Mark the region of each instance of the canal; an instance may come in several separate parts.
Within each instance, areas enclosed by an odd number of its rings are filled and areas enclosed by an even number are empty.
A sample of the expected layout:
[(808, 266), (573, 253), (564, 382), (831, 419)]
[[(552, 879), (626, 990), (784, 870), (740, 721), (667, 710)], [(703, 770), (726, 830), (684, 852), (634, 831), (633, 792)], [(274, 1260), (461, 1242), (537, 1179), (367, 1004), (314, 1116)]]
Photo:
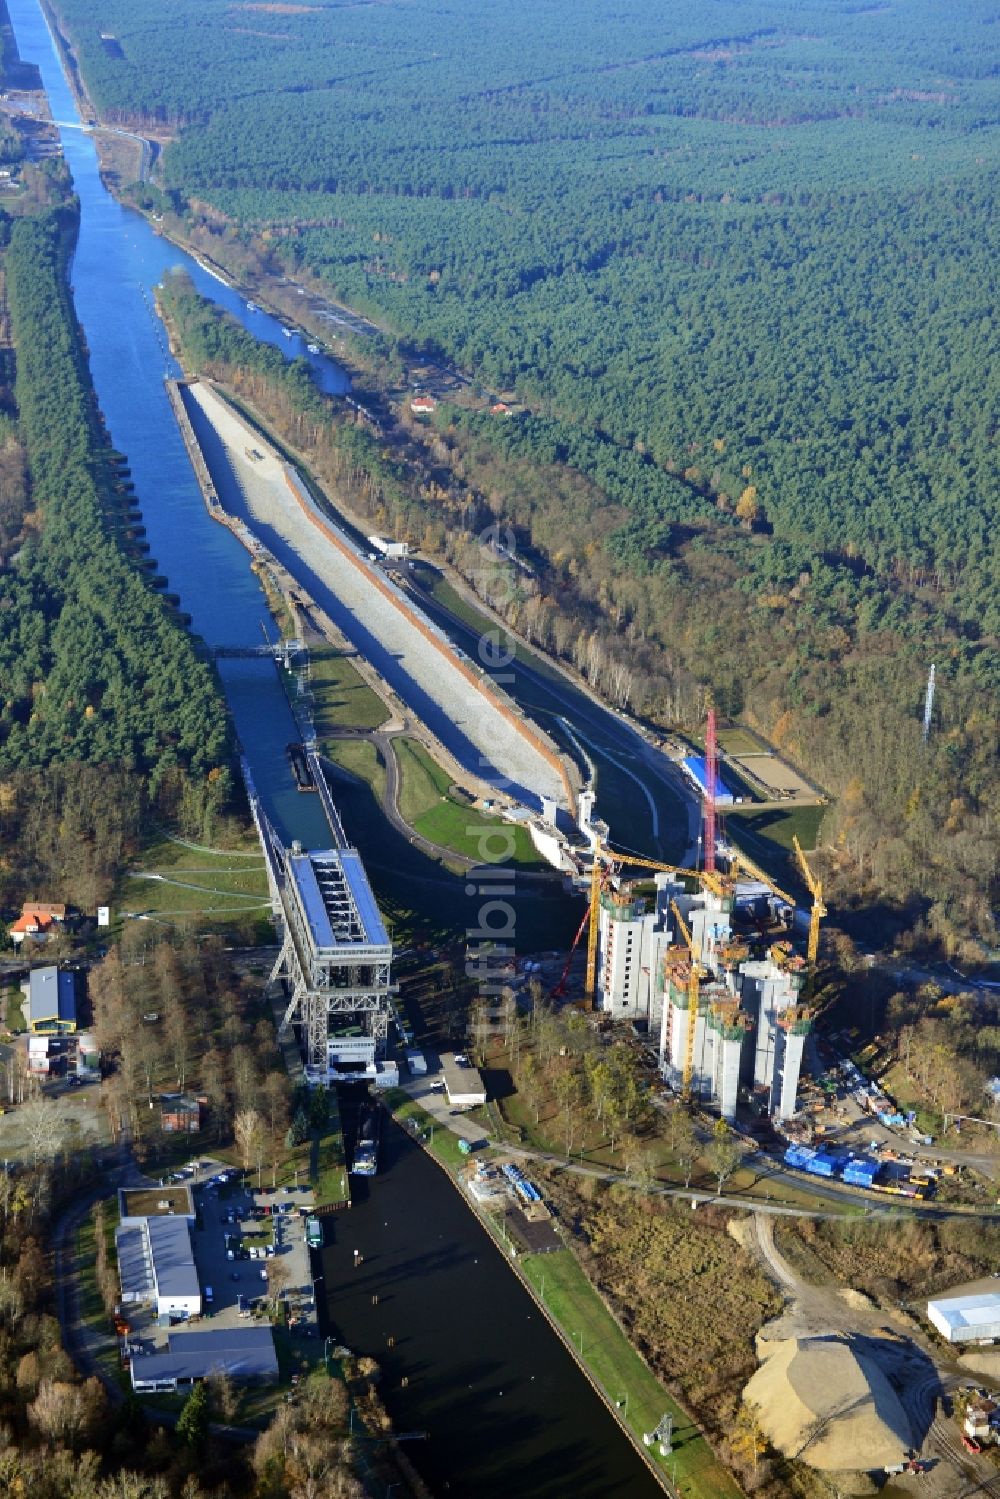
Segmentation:
[[(383, 1168), (350, 1213), (338, 1215), (324, 1261), (324, 1293), (329, 1322), (354, 1350), (374, 1356), (385, 1369), (385, 1401), (398, 1426), (429, 1431), (409, 1448), (413, 1460), (439, 1494), (555, 1499), (564, 1495), (645, 1498), (661, 1489), (442, 1172), (400, 1129), (389, 1123), (384, 1137)], [(176, 372), (152, 306), (153, 289), (169, 267), (183, 266), (200, 291), (291, 355), (301, 351), (264, 313), (247, 313), (242, 300), (104, 191), (91, 138), (71, 125), (79, 115), (36, 0), (6, 0), (21, 56), (39, 65), (56, 120), (81, 204), (80, 236), (72, 271), (75, 305), (89, 345), (93, 382), (114, 443), (128, 458), (153, 555), (201, 636), (212, 646), (258, 644), (265, 603), (242, 546), (207, 515), (163, 386), (164, 374)], [(231, 660), (220, 663), (227, 696), (264, 805), (284, 836), (322, 847), (330, 838), (315, 798), (295, 794), (283, 751), (295, 728), (275, 670), (268, 661)], [(327, 389), (346, 389), (347, 378), (330, 360), (316, 360)], [(364, 1258), (358, 1271), (352, 1263), (355, 1247)]]
[[(382, 1371), (382, 1391), (400, 1431), (427, 1431), (427, 1437), (407, 1444), (408, 1454), (435, 1494), (481, 1499), (562, 1499), (570, 1491), (576, 1499), (643, 1499), (663, 1492), (560, 1343), (488, 1234), (479, 1226), (441, 1169), (401, 1127), (389, 1121), (383, 1130), (378, 1177), (352, 1179), (355, 1207), (325, 1220), (328, 1244), (322, 1256), (330, 1333), (354, 1350), (375, 1357)], [(344, 1100), (345, 1123), (350, 1129), (352, 1106)]]

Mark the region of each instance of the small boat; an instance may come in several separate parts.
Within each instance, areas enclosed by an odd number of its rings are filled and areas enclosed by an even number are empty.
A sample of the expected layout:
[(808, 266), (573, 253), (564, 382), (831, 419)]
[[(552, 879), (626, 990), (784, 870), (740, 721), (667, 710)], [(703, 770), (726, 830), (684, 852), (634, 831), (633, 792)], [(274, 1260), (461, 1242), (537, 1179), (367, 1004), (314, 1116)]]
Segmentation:
[(287, 338), (293, 338), (293, 330), (281, 324), (280, 330), (283, 336)]
[(379, 1123), (379, 1109), (369, 1101), (361, 1105), (357, 1142), (349, 1173), (356, 1176), (376, 1176), (378, 1167)]
[(246, 304), (246, 312), (253, 313), (259, 311), (257, 304), (252, 301), (248, 301)]
[(309, 768), (306, 754), (302, 743), (289, 743), (286, 747), (286, 753), (289, 759), (296, 785), (296, 789), (300, 792), (314, 792), (316, 787), (312, 774)]
[(319, 345), (310, 342), (307, 346), (307, 350), (310, 354), (317, 355), (321, 352)]

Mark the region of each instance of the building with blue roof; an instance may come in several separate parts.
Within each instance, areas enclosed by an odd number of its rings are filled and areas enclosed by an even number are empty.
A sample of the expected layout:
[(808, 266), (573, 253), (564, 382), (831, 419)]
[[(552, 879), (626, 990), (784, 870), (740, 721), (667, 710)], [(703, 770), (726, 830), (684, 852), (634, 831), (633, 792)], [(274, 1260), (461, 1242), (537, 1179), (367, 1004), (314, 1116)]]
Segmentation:
[[(703, 798), (707, 795), (708, 776), (705, 756), (687, 756), (681, 761), (682, 767)], [(737, 799), (731, 789), (727, 787), (721, 774), (717, 774), (715, 800), (717, 806), (733, 805)]]
[(29, 977), (27, 989), (26, 1022), (29, 1032), (47, 1034), (71, 1034), (77, 1030), (77, 976), (76, 971), (58, 968), (55, 964), (32, 969)]

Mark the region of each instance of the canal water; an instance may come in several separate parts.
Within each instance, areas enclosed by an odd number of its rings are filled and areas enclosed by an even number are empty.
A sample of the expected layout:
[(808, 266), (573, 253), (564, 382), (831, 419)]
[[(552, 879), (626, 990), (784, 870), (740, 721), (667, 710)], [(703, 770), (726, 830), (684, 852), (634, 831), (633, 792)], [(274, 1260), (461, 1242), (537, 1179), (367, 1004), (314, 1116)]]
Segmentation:
[[(354, 1350), (374, 1356), (385, 1369), (384, 1399), (398, 1426), (430, 1433), (409, 1448), (414, 1463), (440, 1495), (553, 1499), (572, 1492), (576, 1499), (645, 1499), (661, 1490), (444, 1175), (400, 1129), (387, 1124), (380, 1177), (364, 1185), (356, 1207), (333, 1221), (333, 1242), (324, 1255), (324, 1293), (329, 1323)], [(240, 298), (104, 191), (91, 138), (76, 128), (62, 129), (63, 147), (81, 203), (80, 238), (72, 269), (75, 304), (87, 338), (94, 384), (115, 446), (127, 454), (152, 553), (200, 635), (211, 645), (257, 645), (266, 608), (246, 553), (232, 535), (208, 517), (163, 386), (164, 375), (176, 372), (152, 306), (153, 289), (168, 268), (182, 265), (202, 292), (291, 356), (304, 350), (264, 313), (248, 313)], [(316, 848), (330, 841), (317, 799), (295, 793), (284, 754), (295, 725), (270, 661), (228, 660), (221, 663), (227, 696), (261, 796), (280, 832)], [(55, 119), (71, 124), (80, 118), (36, 0), (6, 0), (21, 56), (39, 65)], [(314, 359), (326, 389), (346, 389), (348, 377), (330, 360)], [(355, 1247), (364, 1257), (358, 1271), (352, 1262)]]
[[(278, 322), (263, 312), (248, 313), (238, 294), (201, 268), (195, 260), (156, 234), (140, 215), (119, 205), (103, 187), (92, 137), (77, 128), (61, 129), (63, 148), (81, 203), (80, 233), (71, 275), (77, 315), (86, 333), (95, 388), (115, 446), (127, 454), (152, 556), (192, 618), (193, 628), (211, 646), (261, 645), (261, 621), (272, 624), (248, 554), (231, 533), (208, 516), (166, 394), (164, 377), (181, 373), (169, 353), (164, 329), (153, 309), (154, 288), (173, 266), (186, 270), (201, 293), (240, 318), (256, 334), (290, 354), (310, 358), (324, 387), (333, 392), (348, 389), (348, 375), (331, 360), (308, 355), (300, 338), (285, 339)], [(275, 667), (265, 660), (223, 660), (219, 665), (237, 727), (268, 814), (285, 839), (299, 838), (306, 846), (329, 846), (331, 837), (316, 797), (297, 795), (289, 773), (284, 745), (298, 737)], [(72, 126), (80, 118), (37, 0), (9, 0), (8, 9), (22, 58), (39, 65), (54, 119)]]
[[(382, 1134), (378, 1177), (352, 1179), (356, 1206), (325, 1220), (329, 1243), (322, 1256), (330, 1334), (353, 1350), (376, 1358), (382, 1371), (381, 1389), (399, 1430), (428, 1433), (406, 1444), (407, 1453), (436, 1495), (467, 1499), (618, 1499), (642, 1499), (663, 1493), (553, 1333), (492, 1240), (478, 1224), (437, 1165), (401, 1127), (388, 1120)], [(350, 1127), (351, 1105), (344, 1100), (345, 1123)]]

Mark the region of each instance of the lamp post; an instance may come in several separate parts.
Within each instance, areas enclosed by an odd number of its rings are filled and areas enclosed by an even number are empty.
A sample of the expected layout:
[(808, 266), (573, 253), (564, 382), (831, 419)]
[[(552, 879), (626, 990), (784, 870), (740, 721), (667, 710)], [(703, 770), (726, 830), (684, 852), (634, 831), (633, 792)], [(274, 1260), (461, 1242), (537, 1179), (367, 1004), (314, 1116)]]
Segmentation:
[(626, 1392), (615, 1400), (616, 1409), (624, 1409), (624, 1419), (627, 1423), (628, 1417), (628, 1403), (629, 1397), (628, 1392)]
[(327, 1374), (329, 1377), (329, 1346), (332, 1340), (331, 1336), (328, 1334), (324, 1340), (324, 1367)]
[(313, 1294), (313, 1308), (316, 1309), (317, 1303), (316, 1288), (317, 1284), (324, 1280), (324, 1276), (322, 1274), (313, 1278), (312, 1282)]
[(579, 1349), (581, 1360), (583, 1357), (583, 1335), (581, 1330), (572, 1334), (573, 1338), (579, 1337)]

